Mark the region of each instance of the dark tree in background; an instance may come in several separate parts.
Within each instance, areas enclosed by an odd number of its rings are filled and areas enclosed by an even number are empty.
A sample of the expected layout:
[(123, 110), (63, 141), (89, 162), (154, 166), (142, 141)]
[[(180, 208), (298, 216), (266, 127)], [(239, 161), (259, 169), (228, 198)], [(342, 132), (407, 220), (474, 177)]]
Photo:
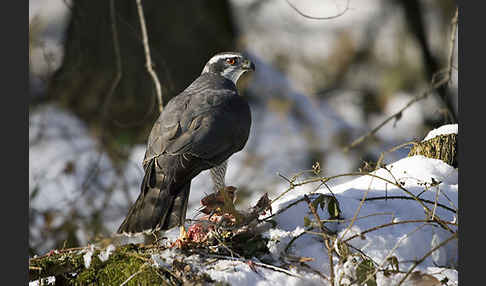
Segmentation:
[[(418, 0), (401, 0), (396, 2), (402, 7), (410, 31), (417, 41), (421, 49), (426, 78), (433, 78), (440, 68), (440, 59), (432, 53), (430, 46), (427, 39), (424, 22), (424, 16), (425, 14)], [(458, 119), (455, 113), (453, 104), (451, 100), (451, 95), (449, 90), (444, 84), (437, 89), (437, 92), (442, 101), (447, 111), (447, 120), (451, 123), (457, 123)], [(450, 13), (454, 11), (454, 3), (445, 1), (445, 4), (439, 7), (444, 7), (445, 13)], [(445, 18), (449, 19), (450, 17)]]
[[(113, 39), (114, 27), (110, 12), (110, 1), (73, 1), (72, 16), (66, 32), (65, 53), (62, 65), (49, 82), (47, 99), (58, 101), (88, 123), (93, 130), (99, 130), (108, 141), (111, 146), (113, 142), (133, 144), (144, 142), (153, 122), (158, 116), (157, 105), (154, 86), (145, 66), (145, 56), (142, 41), (139, 18), (135, 1), (115, 1), (114, 5), (121, 69), (117, 70), (117, 61)], [(202, 68), (209, 57), (217, 52), (234, 49), (235, 31), (227, 1), (161, 1), (143, 0), (143, 6), (153, 65), (161, 83), (164, 103), (183, 89), (200, 74)], [(116, 79), (117, 73), (121, 73), (121, 79), (111, 95), (110, 89)], [(102, 114), (106, 114), (104, 120), (100, 121)], [(101, 122), (105, 126), (100, 131)]]

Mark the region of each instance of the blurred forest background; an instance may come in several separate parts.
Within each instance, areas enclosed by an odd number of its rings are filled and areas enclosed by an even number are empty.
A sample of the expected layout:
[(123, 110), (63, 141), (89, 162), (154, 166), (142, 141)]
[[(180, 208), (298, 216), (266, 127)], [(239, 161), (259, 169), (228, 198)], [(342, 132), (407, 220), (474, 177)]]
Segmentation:
[[(324, 175), (328, 176), (372, 166), (383, 152), (402, 143), (420, 140), (430, 130), (444, 124), (458, 122), (457, 40), (454, 48), (452, 81), (413, 104), (359, 144), (351, 146), (352, 142), (370, 131), (426, 91), (430, 84), (448, 65), (451, 41), (451, 21), (456, 11), (456, 2), (451, 0), (305, 0), (158, 1), (142, 0), (152, 60), (162, 87), (163, 101), (167, 101), (185, 88), (199, 75), (208, 59), (217, 52), (236, 50), (246, 52), (256, 65), (256, 72), (243, 77), (237, 86), (251, 104), (253, 121), (250, 138), (245, 148), (230, 159), (226, 183), (238, 187), (237, 207), (245, 208), (265, 192), (272, 198), (282, 191), (287, 183), (278, 174), (291, 175), (310, 168), (318, 161)], [(153, 81), (147, 71), (136, 1), (114, 1), (29, 0), (29, 65), (30, 71), (29, 138), (29, 255), (42, 254), (53, 248), (85, 245), (96, 238), (113, 234), (138, 195), (143, 174), (141, 163), (145, 150), (145, 143), (153, 123), (159, 114)], [(191, 190), (188, 218), (194, 217), (202, 196), (213, 189), (207, 171), (196, 177)], [(410, 149), (402, 148), (387, 155), (386, 162), (405, 157)]]

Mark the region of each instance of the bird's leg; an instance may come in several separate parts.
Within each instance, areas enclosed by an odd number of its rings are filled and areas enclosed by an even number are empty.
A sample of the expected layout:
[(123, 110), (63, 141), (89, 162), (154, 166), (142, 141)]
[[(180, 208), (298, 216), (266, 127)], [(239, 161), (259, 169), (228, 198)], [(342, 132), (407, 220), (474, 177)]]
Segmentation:
[(227, 161), (224, 161), (224, 162), (210, 169), (210, 174), (213, 184), (213, 188), (215, 193), (224, 188), (225, 188), (225, 177), (227, 166)]

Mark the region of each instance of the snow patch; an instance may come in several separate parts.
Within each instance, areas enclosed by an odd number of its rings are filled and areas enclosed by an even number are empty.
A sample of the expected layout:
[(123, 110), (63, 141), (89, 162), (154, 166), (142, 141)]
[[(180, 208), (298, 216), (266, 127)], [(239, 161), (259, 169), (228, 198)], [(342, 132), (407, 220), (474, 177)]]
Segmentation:
[(98, 254), (99, 259), (103, 262), (107, 261), (109, 258), (109, 257), (114, 251), (116, 249), (114, 245), (112, 244), (110, 244), (107, 248), (99, 253), (101, 254)]
[(87, 248), (87, 252), (83, 255), (83, 259), (85, 268), (89, 268), (92, 260), (92, 257), (94, 253), (94, 245), (90, 245), (88, 249)]
[(434, 138), (441, 135), (456, 134), (458, 134), (458, 124), (447, 124), (449, 125), (444, 125), (430, 131), (422, 141), (423, 142)]
[[(51, 285), (55, 285), (55, 282), (56, 280), (54, 276), (48, 276), (50, 277), (42, 278), (39, 280), (31, 281), (29, 282), (29, 286), (40, 286)], [(41, 281), (40, 285), (39, 282), (39, 281)]]

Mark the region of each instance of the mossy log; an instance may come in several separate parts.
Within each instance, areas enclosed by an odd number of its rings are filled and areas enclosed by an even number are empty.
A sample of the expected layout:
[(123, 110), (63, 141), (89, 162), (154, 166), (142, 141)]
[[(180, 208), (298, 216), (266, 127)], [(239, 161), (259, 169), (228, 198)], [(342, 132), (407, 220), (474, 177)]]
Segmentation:
[[(117, 246), (105, 261), (101, 261), (100, 256), (101, 251), (106, 251), (102, 248), (96, 247), (90, 250), (86, 247), (59, 250), (40, 257), (30, 258), (29, 263), (29, 281), (44, 281), (49, 277), (55, 277), (55, 285), (200, 285), (225, 285), (212, 279), (209, 274), (201, 270), (200, 266), (206, 264), (211, 254), (233, 257), (222, 248), (222, 253), (214, 253), (214, 249), (210, 250), (205, 243), (216, 246), (216, 244), (207, 242), (189, 243), (179, 248), (168, 248), (163, 246), (151, 244), (129, 244)], [(244, 258), (261, 257), (269, 253), (267, 246), (268, 239), (252, 232), (242, 232), (235, 235), (230, 235), (223, 243), (230, 249)], [(165, 251), (174, 251), (179, 251), (179, 255), (172, 255), (172, 259), (159, 258), (153, 258), (163, 256)], [(200, 260), (186, 261), (185, 257), (192, 255), (196, 248), (199, 253)], [(89, 250), (91, 253), (89, 266), (85, 264), (85, 256)]]
[(456, 168), (458, 167), (457, 140), (457, 134), (447, 134), (445, 135), (440, 135), (425, 141), (420, 142), (414, 145), (410, 151), (408, 156), (420, 155), (431, 158), (439, 159), (452, 166)]
[(149, 259), (145, 250), (132, 244), (117, 248), (115, 252), (104, 262), (98, 257), (100, 250), (94, 250), (91, 259), (91, 263), (87, 269), (85, 266), (84, 259), (85, 251), (76, 251), (47, 255), (42, 257), (30, 259), (29, 264), (29, 280), (31, 281), (50, 276), (56, 277), (56, 286), (60, 280), (62, 285), (119, 285), (127, 281), (126, 285), (160, 285), (181, 284), (176, 281), (162, 269), (154, 266), (147, 262)]
[[(214, 230), (208, 221), (205, 228), (202, 223), (188, 230), (192, 233), (187, 240), (182, 241), (178, 240), (168, 245), (155, 243), (148, 243), (144, 236), (144, 243), (128, 243), (127, 240), (140, 240), (134, 237), (116, 236), (103, 238), (88, 246), (58, 250), (54, 250), (45, 255), (29, 259), (29, 281), (39, 280), (54, 276), (56, 285), (208, 285), (223, 285), (225, 284), (214, 280), (205, 272), (201, 269), (201, 265), (205, 265), (217, 255), (219, 259), (233, 259), (235, 254), (244, 262), (255, 257), (259, 259), (270, 253), (267, 246), (268, 238), (262, 236), (262, 232), (270, 228), (271, 223), (264, 223), (258, 226), (258, 215), (266, 211), (271, 211), (270, 200), (266, 192), (244, 217), (245, 225), (232, 225), (229, 220), (219, 230)], [(184, 260), (185, 258), (197, 253), (197, 259)], [(166, 253), (171, 252), (177, 251), (179, 253)]]

